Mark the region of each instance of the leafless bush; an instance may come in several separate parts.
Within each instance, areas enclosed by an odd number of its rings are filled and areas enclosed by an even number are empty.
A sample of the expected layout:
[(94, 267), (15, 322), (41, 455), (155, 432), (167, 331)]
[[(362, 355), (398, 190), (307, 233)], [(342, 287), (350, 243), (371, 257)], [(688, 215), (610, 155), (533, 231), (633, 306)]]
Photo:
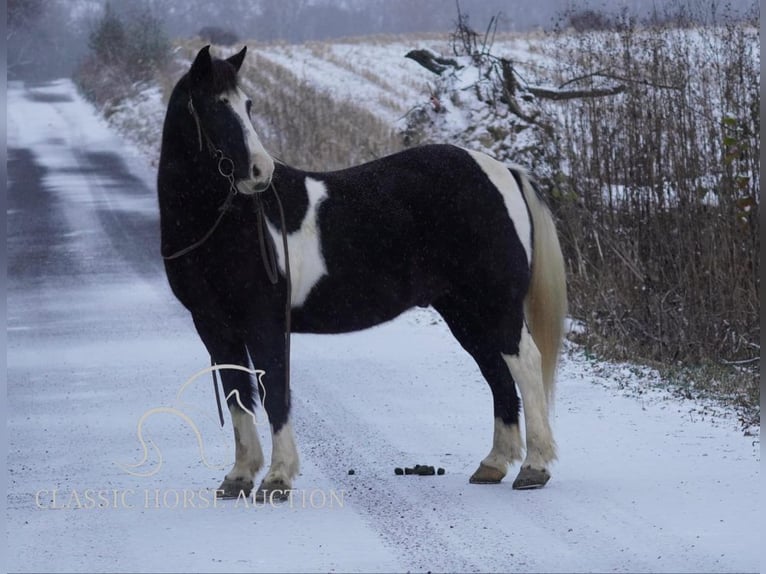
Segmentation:
[(663, 25), (640, 29), (631, 24), (617, 31), (558, 36), (552, 58), (559, 63), (560, 82), (591, 88), (619, 82), (625, 90), (611, 98), (568, 100), (554, 105), (562, 120), (561, 144), (565, 158), (564, 200), (557, 203), (569, 271), (571, 311), (588, 323), (590, 341), (605, 352), (624, 357), (691, 362), (746, 362), (757, 366), (760, 354), (759, 250), (760, 46), (757, 28), (742, 22), (683, 30)]
[[(463, 14), (459, 5), (455, 31), (449, 36), (453, 57), (445, 57), (429, 49), (410, 50), (406, 56), (436, 75), (433, 84), (429, 85), (428, 99), (415, 106), (406, 114), (401, 133), (403, 143), (408, 146), (447, 141), (451, 143), (482, 151), (502, 161), (521, 164), (534, 171), (537, 182), (552, 189), (560, 173), (560, 155), (556, 145), (555, 114), (544, 114), (537, 94), (546, 90), (528, 85), (518, 71), (516, 62), (506, 57), (500, 57), (492, 52), (500, 16), (492, 17), (483, 35), (469, 27), (467, 15)], [(562, 92), (557, 91), (552, 97), (560, 97)]]
[(170, 44), (161, 21), (150, 11), (146, 10), (120, 15), (107, 1), (102, 17), (91, 32), (89, 39), (89, 52), (75, 72), (74, 80), (86, 98), (103, 108), (106, 115), (125, 98), (136, 94), (140, 89), (153, 80), (156, 74), (167, 66), (170, 58)]

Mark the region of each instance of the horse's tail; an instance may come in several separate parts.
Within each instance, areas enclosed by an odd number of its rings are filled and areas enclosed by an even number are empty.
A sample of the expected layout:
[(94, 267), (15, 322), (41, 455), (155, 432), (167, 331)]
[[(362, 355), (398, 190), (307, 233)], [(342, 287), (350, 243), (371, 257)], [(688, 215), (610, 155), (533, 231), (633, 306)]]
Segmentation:
[(532, 337), (541, 354), (543, 384), (549, 406), (552, 405), (555, 385), (556, 368), (564, 334), (564, 322), (567, 311), (566, 279), (564, 261), (552, 215), (532, 182), (523, 170), (512, 169), (513, 174), (523, 193), (532, 220), (533, 238), (531, 270), (532, 274), (528, 293), (525, 300), (525, 314)]

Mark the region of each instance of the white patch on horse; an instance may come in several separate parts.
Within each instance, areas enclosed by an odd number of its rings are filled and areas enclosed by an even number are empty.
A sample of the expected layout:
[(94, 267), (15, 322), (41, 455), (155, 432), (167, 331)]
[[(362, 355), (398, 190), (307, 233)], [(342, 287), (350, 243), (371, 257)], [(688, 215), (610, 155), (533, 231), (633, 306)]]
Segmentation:
[(496, 187), (503, 197), (506, 209), (527, 255), (527, 260), (531, 265), (532, 257), (532, 233), (531, 220), (523, 194), (516, 181), (506, 165), (483, 153), (466, 149), (485, 173), (492, 184)]
[[(317, 211), (320, 204), (328, 196), (326, 186), (323, 182), (307, 177), (305, 181), (305, 185), (308, 195), (309, 203), (307, 211), (299, 229), (287, 236), (288, 248), (290, 260), (291, 284), (292, 288), (291, 303), (293, 308), (299, 307), (304, 304), (312, 289), (323, 276), (327, 274), (327, 269), (321, 250), (321, 241), (317, 218)], [(276, 227), (268, 223), (268, 230), (274, 242), (277, 251), (279, 268), (284, 276), (285, 273), (285, 260), (282, 236)]]
[(531, 466), (536, 469), (546, 469), (548, 463), (556, 458), (556, 449), (549, 423), (548, 416), (549, 411), (545, 392), (543, 384), (540, 353), (525, 325), (522, 330), (518, 355), (502, 355), (521, 393), (526, 432), (526, 443), (527, 451), (523, 467)]
[(278, 432), (274, 433), (272, 428), (272, 459), (270, 468), (266, 476), (263, 481), (264, 484), (273, 483), (283, 483), (289, 486), (292, 482), (292, 479), (299, 473), (299, 459), (297, 451), (293, 432), (291, 424), (288, 420), (280, 429)]
[(256, 192), (252, 184), (265, 188), (271, 180), (274, 170), (274, 160), (265, 149), (256, 132), (249, 115), (247, 102), (251, 100), (239, 87), (220, 95), (219, 99), (228, 104), (240, 120), (246, 145), (250, 155), (250, 174), (255, 167), (259, 174), (248, 181), (239, 182), (237, 187), (240, 192), (249, 195)]
[(235, 464), (231, 471), (227, 474), (226, 478), (232, 480), (242, 479), (252, 481), (255, 475), (263, 466), (264, 458), (259, 439), (257, 433), (253, 414), (244, 411), (238, 405), (234, 405), (229, 408), (235, 435)]
[(504, 423), (501, 418), (496, 416), (494, 426), (493, 445), (491, 451), (482, 462), (483, 465), (497, 469), (505, 473), (509, 464), (521, 459), (523, 449), (519, 426), (516, 424), (509, 425)]

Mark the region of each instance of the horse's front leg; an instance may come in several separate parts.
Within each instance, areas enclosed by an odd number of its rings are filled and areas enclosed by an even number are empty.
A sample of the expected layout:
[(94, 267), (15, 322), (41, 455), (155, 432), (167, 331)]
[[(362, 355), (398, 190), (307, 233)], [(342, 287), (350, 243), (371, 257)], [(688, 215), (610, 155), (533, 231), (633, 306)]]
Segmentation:
[(291, 400), (287, 382), (284, 330), (276, 326), (272, 329), (265, 328), (249, 338), (248, 347), (254, 368), (264, 370), (259, 387), (262, 402), (269, 418), (272, 436), (272, 456), (270, 468), (257, 490), (256, 497), (260, 500), (274, 501), (287, 499), (292, 488), (292, 482), (299, 471), (299, 460), (290, 418)]
[[(223, 368), (219, 371), (234, 430), (235, 446), (235, 463), (219, 487), (223, 498), (235, 498), (241, 495), (249, 496), (253, 488), (255, 475), (263, 466), (264, 458), (255, 425), (253, 383), (249, 372), (227, 368)], [(218, 366), (233, 365), (249, 368), (249, 362), (245, 344), (226, 329), (195, 317), (195, 325), (213, 360)]]

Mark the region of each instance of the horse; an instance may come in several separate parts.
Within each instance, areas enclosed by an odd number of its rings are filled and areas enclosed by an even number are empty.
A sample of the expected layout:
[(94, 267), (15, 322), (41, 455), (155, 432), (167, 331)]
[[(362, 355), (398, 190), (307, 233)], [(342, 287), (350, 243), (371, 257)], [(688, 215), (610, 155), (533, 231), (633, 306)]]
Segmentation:
[[(416, 147), (342, 170), (325, 172), (302, 171), (275, 159), (264, 149), (251, 120), (252, 103), (237, 81), (247, 48), (225, 59), (214, 58), (205, 45), (172, 90), (164, 122), (157, 182), (164, 267), (172, 293), (190, 312), (196, 331), (216, 365), (254, 366), (263, 371), (259, 391), (272, 433), (271, 466), (254, 493), (254, 480), (265, 462), (251, 412), (256, 400), (253, 381), (245, 368), (220, 371), (235, 436), (235, 461), (219, 488), (223, 497), (250, 496), (282, 498), (291, 490), (300, 465), (291, 423), (291, 394), (288, 386), (290, 333), (334, 334), (362, 330), (387, 321), (416, 306), (435, 308), (459, 343), (472, 356), (492, 391), (494, 426), (492, 448), (469, 479), (474, 484), (500, 483), (512, 464), (523, 459), (513, 489), (542, 488), (548, 481), (556, 450), (549, 420), (567, 305), (564, 263), (551, 211), (528, 173), (519, 166), (508, 166), (482, 153), (442, 143)], [(520, 434), (520, 402), (517, 385), (523, 402), (525, 442)]]

